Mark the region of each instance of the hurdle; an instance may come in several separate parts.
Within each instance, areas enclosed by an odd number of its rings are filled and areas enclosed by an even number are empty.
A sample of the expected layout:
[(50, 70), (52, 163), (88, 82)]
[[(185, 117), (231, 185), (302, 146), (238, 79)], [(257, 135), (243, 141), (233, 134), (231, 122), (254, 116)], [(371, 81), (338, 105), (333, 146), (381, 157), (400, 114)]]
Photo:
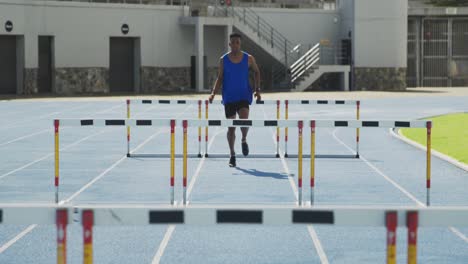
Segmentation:
[(127, 132), (130, 127), (170, 127), (170, 153), (169, 155), (171, 164), (170, 169), (170, 203), (174, 205), (174, 193), (175, 171), (175, 140), (176, 120), (172, 119), (56, 119), (54, 122), (54, 157), (55, 155), (54, 164), (55, 203), (59, 204), (59, 190), (60, 174), (59, 165), (60, 161), (59, 134), (61, 126), (62, 127), (127, 127)]
[[(382, 121), (332, 120), (315, 120), (305, 121), (309, 124), (311, 131), (310, 136), (311, 138), (310, 155), (304, 155), (302, 146), (304, 120), (246, 120), (231, 119), (225, 120), (211, 120), (189, 119), (180, 120), (170, 119), (124, 119), (120, 120), (88, 119), (64, 119), (62, 120), (54, 120), (55, 140), (55, 200), (58, 204), (59, 180), (59, 125), (72, 126), (136, 126), (145, 127), (154, 126), (165, 127), (170, 126), (170, 160), (171, 164), (170, 177), (170, 183), (171, 193), (170, 202), (174, 205), (175, 157), (183, 157), (183, 190), (184, 188), (183, 197), (184, 204), (186, 203), (187, 165), (187, 160), (190, 156), (187, 152), (187, 135), (189, 127), (284, 127), (297, 127), (299, 143), (298, 148), (298, 202), (300, 206), (303, 200), (302, 195), (302, 170), (303, 158), (310, 158), (310, 201), (312, 206), (314, 204), (315, 174), (315, 140), (316, 128), (321, 127), (376, 128), (427, 128), (426, 165), (426, 205), (430, 206), (431, 168), (431, 134), (432, 122), (419, 120), (413, 121), (398, 121), (386, 120)], [(175, 129), (178, 122), (183, 128), (183, 154), (175, 155)], [(262, 154), (256, 154), (249, 157), (254, 158), (262, 157)], [(264, 155), (271, 158), (275, 156), (267, 154), (263, 154)]]
[[(202, 119), (202, 104), (203, 100), (160, 100), (136, 99), (132, 100), (128, 99), (126, 101), (126, 118), (131, 120), (131, 105), (141, 104), (144, 105), (198, 105), (198, 119)], [(127, 157), (140, 158), (162, 158), (168, 156), (163, 154), (147, 154), (131, 153), (130, 142), (131, 137), (130, 132), (130, 126), (127, 126)], [(201, 143), (202, 131), (200, 126), (198, 129), (198, 153), (195, 155), (200, 158), (202, 157), (201, 147)], [(190, 155), (194, 156), (194, 154)]]
[[(361, 104), (360, 100), (284, 100), (285, 118), (286, 120), (289, 119), (289, 111), (290, 105), (303, 105), (301, 106), (310, 105), (325, 105), (346, 106), (355, 105), (356, 109), (356, 120), (360, 120), (360, 110)], [(359, 158), (359, 147), (360, 133), (359, 128), (356, 128), (356, 153), (353, 155), (324, 154), (316, 154), (315, 157), (318, 158)], [(284, 157), (288, 158), (289, 157), (293, 158), (297, 158), (297, 156), (293, 154), (293, 155), (288, 154), (288, 129), (286, 126), (284, 129), (284, 144), (285, 148), (284, 153)]]
[[(160, 157), (170, 159), (170, 204), (174, 205), (175, 161), (176, 158), (183, 158), (183, 199), (184, 205), (187, 201), (186, 197), (187, 179), (187, 159), (197, 157), (199, 155), (189, 155), (187, 152), (187, 135), (189, 127), (209, 127), (213, 126), (220, 127), (283, 127), (287, 126), (294, 127), (298, 126), (298, 120), (213, 120), (191, 119), (182, 120), (168, 119), (61, 119), (54, 120), (55, 152), (55, 202), (59, 204), (59, 164), (60, 160), (59, 143), (59, 135), (60, 127), (116, 127), (120, 126), (129, 128), (130, 127), (170, 127), (170, 154), (159, 154)], [(176, 126), (181, 126), (183, 129), (183, 153), (179, 154), (175, 154), (175, 140)], [(252, 154), (247, 158), (275, 158), (275, 154)]]
[(68, 219), (72, 219), (74, 212), (78, 212), (81, 216), (80, 222), (83, 227), (83, 257), (84, 263), (93, 263), (93, 227), (98, 226), (140, 226), (163, 225), (206, 226), (220, 226), (234, 224), (242, 226), (262, 225), (272, 227), (322, 225), (349, 227), (384, 227), (386, 231), (386, 257), (387, 263), (396, 263), (397, 228), (407, 228), (407, 259), (408, 263), (417, 263), (417, 253), (418, 247), (417, 240), (418, 228), (445, 227), (453, 226), (462, 227), (468, 227), (468, 207), (464, 206), (452, 207), (436, 207), (424, 208), (412, 206), (395, 207), (355, 206), (351, 207), (327, 206), (308, 208), (293, 206), (261, 205), (193, 205), (185, 207), (134, 205), (99, 205), (55, 206), (40, 204), (0, 204), (0, 225), (55, 225), (57, 229), (57, 244), (56, 248), (57, 256), (56, 262), (62, 264), (67, 263), (67, 228), (69, 224)]
[[(310, 197), (311, 205), (315, 204), (314, 203), (315, 171), (315, 136), (316, 128), (321, 127), (331, 128), (335, 127), (362, 128), (426, 128), (427, 132), (426, 159), (426, 205), (430, 206), (431, 169), (431, 137), (432, 121), (424, 121), (420, 120), (412, 121), (393, 121), (389, 120), (379, 121), (367, 121), (341, 120), (310, 120), (309, 123), (311, 131), (311, 140), (310, 171)], [(302, 141), (300, 141), (299, 149), (302, 149)], [(300, 161), (303, 157), (299, 157)], [(300, 175), (303, 174), (299, 170)], [(300, 189), (303, 186), (299, 186)]]

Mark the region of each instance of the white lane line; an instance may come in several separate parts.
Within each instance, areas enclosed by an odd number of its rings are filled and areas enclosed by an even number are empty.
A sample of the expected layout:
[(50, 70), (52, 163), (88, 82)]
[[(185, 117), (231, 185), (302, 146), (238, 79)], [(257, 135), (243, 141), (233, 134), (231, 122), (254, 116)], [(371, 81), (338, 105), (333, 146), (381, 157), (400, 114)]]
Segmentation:
[(35, 224), (29, 226), (12, 239), (0, 247), (0, 254), (1, 254), (11, 246), (34, 229), (34, 228), (38, 226)]
[(31, 134), (22, 136), (11, 140), (6, 142), (0, 143), (0, 146), (2, 146), (10, 144), (27, 138), (32, 137), (36, 135), (42, 134), (47, 132), (48, 131), (52, 131), (52, 129), (45, 129)]
[[(40, 158), (20, 167), (14, 170), (4, 174), (0, 175), (0, 180), (14, 173), (29, 167), (52, 156), (55, 154), (52, 152)], [(90, 135), (75, 142), (62, 148), (60, 148), (60, 151), (64, 151), (90, 138), (105, 132), (107, 130), (103, 129), (91, 135)], [(155, 106), (151, 107), (150, 107), (141, 113), (143, 113), (151, 110), (156, 107)], [(117, 129), (115, 128), (111, 128), (111, 130)], [(61, 130), (65, 129), (67, 128), (61, 128), (63, 129)], [(116, 107), (111, 107), (114, 108)]]
[[(152, 264), (159, 263), (163, 255), (169, 241), (176, 226), (170, 225), (167, 229), (165, 233), (164, 237), (160, 244), (158, 248), (158, 250), (153, 258)], [(203, 156), (197, 167), (197, 168), (195, 172), (192, 176), (189, 185), (187, 189), (187, 206), (189, 203), (189, 199), (191, 192), (198, 177), (201, 171), (201, 169), (206, 159), (204, 156)], [(219, 130), (218, 126), (216, 131), (210, 140), (208, 144), (208, 150), (210, 150), (215, 138), (222, 132), (226, 130), (224, 129), (217, 131)]]
[(170, 239), (174, 230), (175, 230), (175, 225), (169, 225), (163, 239), (160, 244), (157, 252), (153, 259), (152, 264), (159, 264), (162, 257)]
[(311, 237), (315, 246), (317, 253), (318, 254), (321, 261), (321, 263), (325, 264), (329, 264), (329, 263), (328, 259), (324, 251), (321, 243), (315, 230), (312, 226), (307, 226), (307, 227), (309, 234)]
[(22, 126), (18, 124), (22, 124), (38, 120), (42, 119), (59, 114), (65, 112), (78, 110), (83, 108), (88, 107), (88, 104), (84, 104), (86, 105), (79, 105), (79, 106), (68, 109), (67, 109), (60, 111), (53, 112), (48, 114), (42, 115), (38, 117), (25, 120), (23, 120), (11, 123), (9, 126), (3, 126), (1, 129), (0, 127), (0, 131), (3, 130), (19, 127), (21, 127)]
[[(206, 159), (204, 156), (203, 156), (197, 167), (195, 172), (192, 176), (188, 187), (187, 190), (187, 200), (189, 200), (190, 195), (196, 181), (201, 171), (201, 169)], [(217, 127), (215, 132), (211, 139), (210, 140), (208, 146), (208, 150), (210, 150), (216, 136), (225, 131), (227, 131), (225, 129), (219, 130), (219, 127)]]
[[(118, 165), (122, 162), (127, 159), (127, 158), (126, 154), (122, 156), (122, 157), (109, 167), (100, 174), (94, 178), (92, 180), (82, 187), (76, 192), (66, 199), (59, 202), (60, 206), (61, 205), (68, 203), (73, 199), (90, 187), (93, 184), (99, 180), (103, 177)], [(148, 138), (134, 149), (134, 151), (136, 151), (142, 147), (155, 137), (165, 132), (165, 131), (158, 129), (158, 132), (155, 133)]]
[[(100, 174), (94, 178), (92, 180), (82, 187), (76, 192), (66, 199), (60, 201), (59, 204), (62, 205), (68, 203), (91, 186), (92, 185), (103, 177), (122, 162), (127, 159), (126, 153), (118, 160)], [(136, 151), (141, 148), (145, 145), (155, 137), (166, 132), (168, 132), (162, 129), (164, 128), (159, 128), (161, 129), (157, 129), (157, 132), (153, 134), (148, 138), (137, 146), (133, 151)], [(190, 109), (192, 105), (189, 105), (184, 111), (177, 115), (176, 118), (183, 114), (188, 110)], [(149, 108), (143, 112), (142, 113), (149, 111), (152, 108)]]
[(467, 237), (457, 229), (453, 227), (449, 227), (450, 232), (451, 231), (460, 238), (467, 243), (468, 243), (468, 237)]
[[(360, 159), (364, 161), (367, 165), (388, 181), (417, 204), (418, 206), (422, 207), (426, 207), (426, 205), (413, 196), (410, 192), (405, 189), (398, 184), (389, 177), (387, 176), (372, 164), (360, 153)], [(461, 239), (466, 242), (468, 242), (468, 241), (467, 237), (462, 234), (459, 230), (453, 227), (449, 227), (449, 230), (456, 235)], [(333, 133), (332, 134), (335, 139), (336, 140), (341, 144), (347, 148), (351, 153), (355, 153), (353, 149), (347, 145), (336, 136), (336, 133), (338, 129), (334, 129)]]
[[(321, 242), (312, 224), (306, 227), (314, 245), (316, 251), (322, 264), (329, 264), (329, 262), (326, 254), (324, 250)], [(290, 177), (290, 171), (286, 161), (285, 160), (283, 155), (280, 155), (283, 167), (286, 172), (288, 176), (289, 182), (292, 189), (296, 198), (296, 202), (298, 203), (298, 191), (295, 183), (294, 182), (292, 177)], [(272, 128), (269, 129), (272, 133), (272, 138), (274, 143), (276, 143), (276, 139), (275, 134)], [(267, 116), (263, 106), (262, 109), (264, 115), (264, 118), (267, 119)], [(279, 149), (280, 153), (281, 153), (281, 148)]]
[[(14, 173), (29, 167), (52, 156), (55, 154), (52, 152), (40, 158), (22, 166), (7, 173), (0, 175), (0, 180)], [(99, 134), (101, 134), (106, 130), (102, 130), (95, 133), (81, 139), (60, 149), (60, 151), (63, 151), (75, 146), (84, 141)]]
[[(360, 153), (360, 159), (367, 165), (371, 168), (386, 180), (399, 190), (409, 198), (415, 202), (418, 206), (425, 207), (425, 204), (420, 201), (408, 191), (401, 186), (388, 176), (385, 174), (371, 163)], [(338, 129), (334, 129), (332, 133), (333, 138), (339, 143), (342, 145), (352, 153), (355, 153), (355, 151), (345, 143), (336, 136), (336, 133)]]
[[(13, 239), (8, 242), (0, 248), (1, 249), (0, 253), (1, 253), (19, 240), (28, 233), (32, 231), (38, 225), (32, 225), (30, 226), (24, 230)], [(72, 144), (66, 147), (67, 148), (72, 147), (70, 146), (75, 145), (82, 141), (86, 139), (85, 137), (84, 139), (83, 139)], [(145, 142), (149, 141), (149, 139), (146, 139), (148, 140), (139, 145), (136, 149), (137, 149), (143, 145), (143, 144), (147, 144)], [(143, 113), (149, 111), (155, 107), (151, 107), (142, 112)], [(64, 201), (60, 201), (59, 204), (62, 205), (64, 204)], [(183, 113), (191, 107), (190, 105)], [(102, 131), (99, 132), (95, 134), (98, 134), (104, 132)], [(86, 137), (88, 138), (92, 136), (94, 136), (93, 135)], [(71, 200), (73, 198), (70, 198), (70, 202)]]
[[(6, 145), (34, 136), (45, 133), (49, 131), (53, 131), (50, 129), (45, 129), (31, 134), (22, 136), (11, 140), (3, 143), (0, 143), (0, 147)], [(96, 112), (95, 114), (101, 114), (109, 112), (119, 107), (122, 107), (119, 105), (112, 107), (111, 108)], [(64, 129), (63, 127), (62, 130)]]
[[(468, 165), (461, 162), (453, 158), (434, 149), (431, 150), (431, 155), (435, 156), (460, 168), (466, 171), (468, 171)], [(422, 145), (417, 142), (413, 141), (406, 137), (402, 134), (401, 129), (399, 129), (397, 134), (391, 127), (389, 130), (391, 135), (404, 142), (421, 150), (425, 152), (427, 147)]]

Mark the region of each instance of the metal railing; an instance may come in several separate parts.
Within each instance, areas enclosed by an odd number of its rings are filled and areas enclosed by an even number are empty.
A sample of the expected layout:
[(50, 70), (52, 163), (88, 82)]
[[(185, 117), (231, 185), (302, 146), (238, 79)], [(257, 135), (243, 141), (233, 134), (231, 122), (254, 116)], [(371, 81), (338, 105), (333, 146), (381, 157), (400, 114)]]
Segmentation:
[(315, 45), (300, 58), (290, 66), (291, 82), (293, 83), (304, 75), (308, 70), (319, 62), (320, 58), (320, 44), (318, 43)]
[(291, 42), (283, 35), (265, 20), (262, 18), (255, 12), (249, 8), (245, 7), (237, 7), (220, 5), (215, 0), (213, 16), (217, 16), (232, 17), (252, 30), (262, 40), (268, 43), (270, 47), (284, 54), (283, 58), (281, 59), (281, 63), (288, 66), (295, 61), (293, 50), (298, 46)]

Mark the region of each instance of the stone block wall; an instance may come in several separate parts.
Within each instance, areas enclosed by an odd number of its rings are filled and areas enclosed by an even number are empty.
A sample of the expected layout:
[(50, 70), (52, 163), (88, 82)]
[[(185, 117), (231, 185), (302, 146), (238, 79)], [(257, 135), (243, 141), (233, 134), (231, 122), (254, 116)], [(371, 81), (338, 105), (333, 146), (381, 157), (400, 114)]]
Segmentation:
[(151, 93), (163, 91), (186, 91), (190, 89), (190, 67), (173, 67), (169, 68), (155, 67), (141, 67), (141, 93)]
[(36, 94), (38, 93), (38, 69), (36, 68), (26, 68), (24, 71), (24, 84), (23, 94), (27, 95)]
[(77, 94), (100, 93), (109, 93), (109, 70), (106, 68), (56, 68), (55, 71), (55, 94)]
[(354, 90), (365, 90), (369, 91), (374, 90), (387, 90), (398, 91), (406, 89), (406, 68), (366, 68), (356, 67), (354, 70)]

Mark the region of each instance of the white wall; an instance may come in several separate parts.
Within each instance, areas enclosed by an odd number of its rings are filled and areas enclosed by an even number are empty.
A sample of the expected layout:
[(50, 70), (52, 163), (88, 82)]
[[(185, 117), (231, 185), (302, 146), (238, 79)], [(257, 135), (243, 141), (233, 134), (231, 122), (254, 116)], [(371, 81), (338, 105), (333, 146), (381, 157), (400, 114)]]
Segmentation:
[(355, 67), (406, 67), (407, 61), (407, 0), (354, 0), (354, 32), (353, 36)]
[[(37, 67), (38, 35), (50, 35), (55, 37), (55, 67), (109, 67), (109, 38), (115, 36), (124, 36), (121, 32), (121, 25), (126, 22), (130, 28), (129, 37), (141, 37), (142, 66), (162, 66), (167, 67), (190, 66), (190, 57), (193, 53), (194, 31), (193, 27), (179, 25), (178, 20), (182, 13), (182, 7), (168, 6), (124, 5), (55, 2), (21, 1), (8, 1), (2, 0), (0, 11), (1, 24), (10, 19), (14, 24), (14, 30), (11, 34), (25, 35), (26, 55), (26, 68)], [(3, 25), (0, 30), (0, 34), (5, 34)]]
[(251, 8), (258, 14), (293, 43), (302, 44), (307, 47), (310, 44), (315, 44), (319, 42), (323, 39), (327, 39), (335, 43), (339, 40), (339, 36), (341, 20), (340, 15), (337, 11), (328, 10), (308, 9), (293, 10), (283, 9)]
[[(16, 0), (0, 0), (0, 34), (10, 34), (25, 35), (25, 67), (30, 68), (37, 67), (38, 35), (50, 35), (55, 37), (55, 67), (109, 67), (109, 36), (123, 36), (121, 29), (122, 23), (127, 23), (131, 27), (128, 36), (141, 37), (141, 66), (180, 67), (190, 67), (190, 56), (195, 55), (195, 31), (193, 26), (180, 25), (178, 21), (183, 12), (183, 7), (171, 6), (103, 4)], [(406, 67), (407, 9), (407, 0), (341, 0), (337, 11), (306, 9), (297, 10), (257, 8), (253, 9), (292, 42), (302, 44), (306, 47), (327, 38), (336, 44), (341, 38), (346, 38), (349, 29), (353, 29), (353, 49), (356, 67)], [(223, 27), (210, 26), (205, 28), (205, 53), (208, 57), (208, 67), (217, 66), (219, 57), (225, 52), (225, 35)], [(3, 25), (7, 19), (13, 21), (15, 30), (11, 33), (6, 33)]]

